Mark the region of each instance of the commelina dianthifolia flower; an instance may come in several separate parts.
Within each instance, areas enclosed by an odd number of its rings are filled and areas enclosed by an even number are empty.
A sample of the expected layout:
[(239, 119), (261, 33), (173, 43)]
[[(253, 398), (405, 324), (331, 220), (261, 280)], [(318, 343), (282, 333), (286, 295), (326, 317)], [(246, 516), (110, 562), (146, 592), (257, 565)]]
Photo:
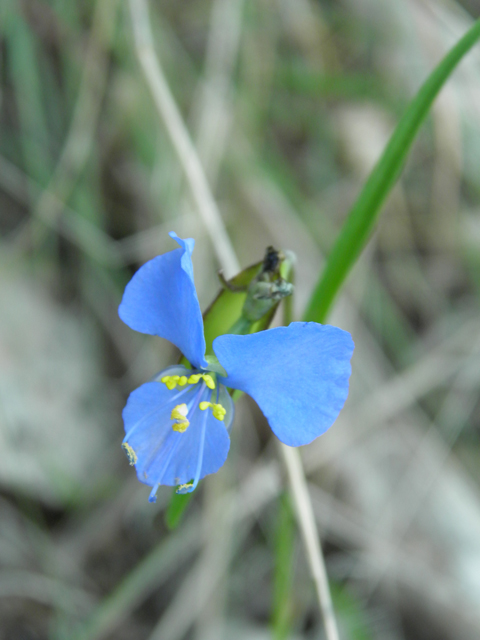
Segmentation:
[(350, 360), (354, 346), (350, 334), (336, 327), (310, 322), (294, 322), (289, 325), (246, 335), (220, 335), (213, 341), (213, 349), (227, 377), (210, 370), (205, 355), (205, 342), (202, 316), (195, 288), (191, 257), (194, 239), (183, 240), (170, 233), (180, 247), (149, 261), (137, 271), (126, 287), (119, 309), (120, 318), (134, 330), (164, 338), (176, 345), (192, 366), (192, 370), (180, 365), (169, 367), (131, 393), (123, 413), (126, 435), (122, 445), (141, 482), (153, 487), (149, 500), (154, 503), (159, 485), (179, 485), (178, 493), (193, 492), (200, 479), (219, 470), (226, 460), (230, 444), (229, 431), (234, 417), (234, 406), (227, 388), (243, 390), (256, 401), (276, 436), (287, 445), (298, 446), (307, 444), (325, 432), (335, 421), (348, 395), (348, 382), (351, 371)]

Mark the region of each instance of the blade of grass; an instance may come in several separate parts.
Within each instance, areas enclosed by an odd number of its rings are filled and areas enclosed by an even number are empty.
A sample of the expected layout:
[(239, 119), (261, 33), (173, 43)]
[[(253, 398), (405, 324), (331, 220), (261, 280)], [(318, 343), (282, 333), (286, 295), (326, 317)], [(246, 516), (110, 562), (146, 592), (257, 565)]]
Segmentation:
[(39, 44), (35, 35), (17, 8), (12, 10), (7, 10), (5, 23), (3, 27), (5, 41), (8, 49), (9, 73), (15, 88), (20, 129), (19, 139), (21, 144), (23, 160), (27, 172), (32, 179), (44, 186), (48, 180), (51, 169), (51, 160), (49, 146), (49, 131), (46, 117), (41, 72), (39, 65)]
[(27, 245), (32, 241), (38, 248), (48, 235), (45, 231), (61, 217), (65, 205), (71, 196), (89, 157), (94, 143), (95, 132), (107, 79), (108, 69), (107, 52), (115, 29), (118, 4), (117, 0), (109, 0), (96, 3), (86, 52), (83, 63), (82, 77), (70, 126), (54, 169), (48, 171), (48, 179), (36, 180), (45, 190), (35, 202), (32, 218), (17, 235), (16, 246)]
[(196, 540), (197, 536), (196, 527), (192, 526), (176, 533), (162, 540), (143, 560), (139, 562), (110, 595), (105, 598), (74, 636), (78, 640), (96, 640), (103, 637), (114, 630), (122, 620), (126, 618), (139, 602), (144, 599), (145, 593), (149, 593), (170, 577), (175, 570), (181, 558), (187, 559), (197, 546)]
[(317, 284), (304, 317), (308, 321), (324, 322), (332, 305), (334, 299), (369, 238), (384, 201), (398, 178), (409, 150), (422, 123), (425, 119), (435, 98), (459, 62), (480, 38), (480, 19), (471, 28), (447, 54), (423, 84), (398, 124), (384, 152), (371, 173), (351, 211), (334, 245), (322, 274)]

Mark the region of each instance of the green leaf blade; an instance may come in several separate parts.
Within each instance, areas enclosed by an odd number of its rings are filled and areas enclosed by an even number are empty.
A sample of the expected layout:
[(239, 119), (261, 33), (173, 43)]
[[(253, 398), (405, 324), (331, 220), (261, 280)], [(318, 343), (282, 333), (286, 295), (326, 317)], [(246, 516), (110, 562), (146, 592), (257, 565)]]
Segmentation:
[(306, 321), (324, 322), (335, 297), (367, 242), (380, 212), (381, 207), (400, 174), (404, 163), (418, 131), (439, 92), (457, 65), (480, 38), (480, 19), (471, 28), (447, 54), (423, 84), (398, 124), (380, 159), (372, 171), (349, 215), (334, 245), (322, 274), (317, 284), (304, 317)]

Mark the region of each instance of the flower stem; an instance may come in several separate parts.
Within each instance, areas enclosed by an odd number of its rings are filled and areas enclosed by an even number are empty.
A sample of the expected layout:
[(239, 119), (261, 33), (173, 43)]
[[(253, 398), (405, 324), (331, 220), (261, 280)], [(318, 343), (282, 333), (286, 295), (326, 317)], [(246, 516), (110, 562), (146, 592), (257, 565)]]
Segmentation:
[(244, 316), (240, 316), (238, 319), (227, 332), (228, 334), (245, 335), (249, 334), (253, 323), (245, 318)]

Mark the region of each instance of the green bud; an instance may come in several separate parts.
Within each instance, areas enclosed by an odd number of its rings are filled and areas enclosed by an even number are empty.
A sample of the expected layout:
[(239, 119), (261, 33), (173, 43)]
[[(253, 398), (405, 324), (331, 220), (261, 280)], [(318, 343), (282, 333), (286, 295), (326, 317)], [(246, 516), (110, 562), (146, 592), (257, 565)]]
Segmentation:
[[(243, 318), (252, 323), (257, 321), (264, 316), (276, 305), (284, 298), (292, 294), (294, 287), (292, 283), (286, 281), (280, 274), (280, 270), (286, 258), (282, 253), (277, 251), (272, 247), (268, 247), (260, 273), (254, 277), (248, 286), (246, 299), (243, 306), (242, 313)], [(293, 261), (293, 256), (289, 251), (288, 258), (289, 261)]]

